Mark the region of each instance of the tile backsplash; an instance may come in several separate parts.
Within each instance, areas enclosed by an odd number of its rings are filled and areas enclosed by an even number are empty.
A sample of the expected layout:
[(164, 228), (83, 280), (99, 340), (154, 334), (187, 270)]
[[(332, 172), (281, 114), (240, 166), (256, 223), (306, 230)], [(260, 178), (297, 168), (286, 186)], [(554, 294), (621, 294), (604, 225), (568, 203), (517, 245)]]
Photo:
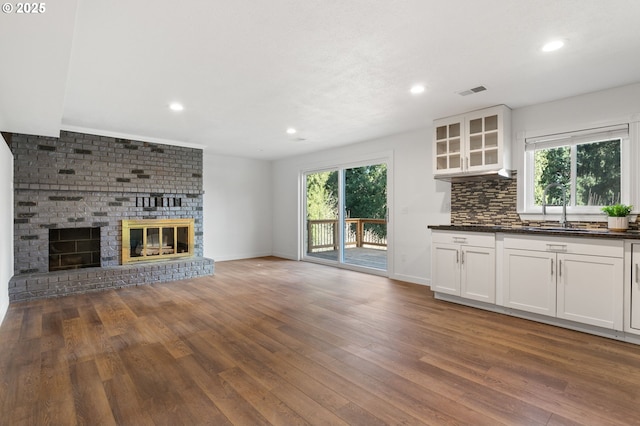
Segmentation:
[[(508, 226), (516, 227), (525, 226), (555, 225), (558, 221), (552, 221), (548, 223), (540, 222), (522, 221), (517, 212), (517, 176), (511, 179), (480, 179), (461, 182), (451, 182), (451, 224), (460, 226), (465, 225)], [(606, 228), (606, 222), (576, 222), (572, 221), (570, 226), (581, 228)], [(638, 221), (629, 224), (630, 229), (638, 229)]]
[(489, 225), (512, 226), (522, 226), (523, 224), (517, 212), (517, 179), (482, 179), (451, 183), (451, 225)]

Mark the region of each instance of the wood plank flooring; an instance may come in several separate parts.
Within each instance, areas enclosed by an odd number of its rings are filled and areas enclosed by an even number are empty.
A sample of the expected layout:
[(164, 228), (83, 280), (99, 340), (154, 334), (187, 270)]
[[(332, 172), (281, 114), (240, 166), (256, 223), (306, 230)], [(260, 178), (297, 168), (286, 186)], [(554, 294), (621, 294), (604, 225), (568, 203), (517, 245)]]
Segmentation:
[(346, 425), (447, 424), (492, 425), (617, 425), (640, 424), (640, 346), (629, 344), (438, 301), (426, 287), (316, 264), (267, 258), (216, 263), (216, 276), (185, 281), (13, 304), (0, 330), (0, 425), (209, 425), (318, 424)]

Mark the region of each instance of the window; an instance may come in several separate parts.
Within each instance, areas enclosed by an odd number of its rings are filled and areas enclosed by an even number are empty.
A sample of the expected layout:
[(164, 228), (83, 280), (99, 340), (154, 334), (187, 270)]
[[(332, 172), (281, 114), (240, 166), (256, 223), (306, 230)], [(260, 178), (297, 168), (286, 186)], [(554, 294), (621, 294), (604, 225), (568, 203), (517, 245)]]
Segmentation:
[[(629, 171), (624, 158), (629, 156), (629, 133), (627, 125), (527, 139), (526, 144), (527, 181), (526, 202), (528, 211), (535, 211), (540, 209), (543, 203), (543, 194), (546, 187), (553, 183), (561, 184), (565, 188), (568, 211), (575, 213), (600, 213), (600, 206), (622, 202), (628, 204), (630, 196), (628, 187)], [(545, 200), (547, 205), (562, 205), (562, 189), (555, 186), (548, 189)]]

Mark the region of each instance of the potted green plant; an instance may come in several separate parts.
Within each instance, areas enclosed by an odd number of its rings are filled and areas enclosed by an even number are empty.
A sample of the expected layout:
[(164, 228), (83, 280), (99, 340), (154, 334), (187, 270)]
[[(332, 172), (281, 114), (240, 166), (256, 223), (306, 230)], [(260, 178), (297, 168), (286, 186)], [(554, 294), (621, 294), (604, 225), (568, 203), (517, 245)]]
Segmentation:
[(623, 232), (628, 229), (629, 219), (628, 217), (634, 207), (630, 205), (618, 204), (606, 206), (601, 209), (608, 217), (608, 226), (609, 230), (616, 232)]

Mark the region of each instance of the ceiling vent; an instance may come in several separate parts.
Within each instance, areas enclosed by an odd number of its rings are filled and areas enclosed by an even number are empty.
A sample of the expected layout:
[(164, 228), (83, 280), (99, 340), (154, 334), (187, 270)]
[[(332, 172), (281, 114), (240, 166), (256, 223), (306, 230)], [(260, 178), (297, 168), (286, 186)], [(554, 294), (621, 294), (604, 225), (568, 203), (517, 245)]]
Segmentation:
[(465, 96), (484, 91), (485, 91), (488, 89), (484, 86), (479, 86), (466, 90), (458, 92), (457, 93), (462, 96)]

